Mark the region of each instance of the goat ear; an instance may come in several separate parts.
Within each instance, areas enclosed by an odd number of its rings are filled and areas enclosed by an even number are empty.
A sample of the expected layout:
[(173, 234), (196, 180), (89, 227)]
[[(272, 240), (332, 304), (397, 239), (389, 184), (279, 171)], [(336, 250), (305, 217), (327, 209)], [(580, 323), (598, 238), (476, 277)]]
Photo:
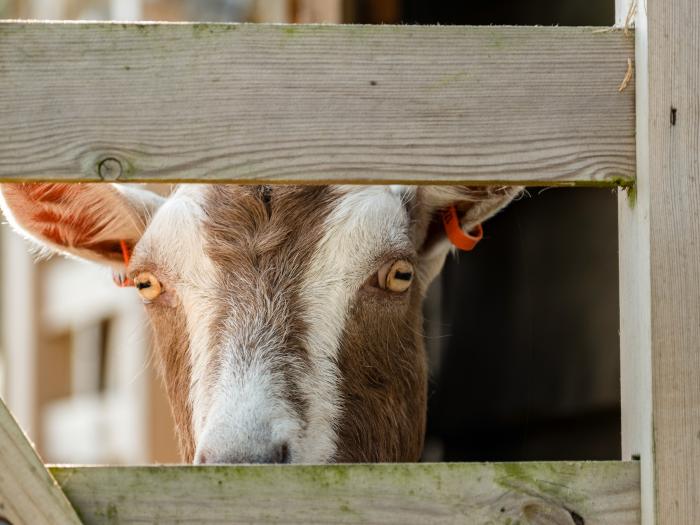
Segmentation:
[(22, 235), (49, 250), (107, 264), (116, 269), (123, 269), (123, 259), (121, 247), (122, 239), (131, 250), (141, 237), (152, 215), (165, 199), (153, 193), (129, 187), (110, 184), (9, 183), (0, 185), (0, 206), (11, 225)]
[(507, 187), (428, 186), (422, 188), (423, 200), (431, 217), (424, 240), (419, 251), (428, 283), (439, 273), (452, 246), (446, 235), (442, 222), (442, 211), (451, 206), (456, 208), (462, 229), (466, 232), (470, 231), (493, 216), (506, 206), (522, 191), (522, 187)]

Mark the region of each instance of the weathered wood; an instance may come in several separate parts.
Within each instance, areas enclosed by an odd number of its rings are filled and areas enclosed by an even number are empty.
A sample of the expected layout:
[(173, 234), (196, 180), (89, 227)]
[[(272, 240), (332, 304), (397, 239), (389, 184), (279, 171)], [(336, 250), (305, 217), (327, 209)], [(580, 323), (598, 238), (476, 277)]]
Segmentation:
[(87, 524), (118, 523), (300, 523), (483, 523), (632, 524), (639, 523), (639, 493), (638, 462), (560, 462), (554, 463), (467, 464), (389, 464), (377, 465), (182, 467), (50, 467), (62, 487)]
[(700, 524), (700, 279), (700, 99), (700, 4), (695, 0), (639, 0), (636, 33), (638, 181), (632, 196), (620, 195), (621, 347), (623, 421), (623, 458), (639, 454), (641, 461), (642, 523), (647, 524)]
[(557, 27), (307, 26), (195, 24), (0, 23), (0, 180), (99, 180), (99, 163), (112, 156), (122, 163), (122, 181), (346, 182), (600, 184), (624, 183), (634, 177), (634, 84), (619, 92), (633, 44), (618, 31), (603, 32), (590, 28)]
[(8, 409), (0, 398), (0, 517), (10, 521), (14, 525), (26, 524), (31, 525), (77, 525), (81, 523), (71, 505), (49, 472), (44, 466), (25, 435), (16, 423)]

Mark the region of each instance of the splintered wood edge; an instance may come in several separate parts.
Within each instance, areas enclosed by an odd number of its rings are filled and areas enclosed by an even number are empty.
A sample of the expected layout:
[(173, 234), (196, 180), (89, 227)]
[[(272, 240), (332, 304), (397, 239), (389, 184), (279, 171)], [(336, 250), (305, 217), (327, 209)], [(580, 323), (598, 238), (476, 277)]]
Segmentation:
[(76, 525), (81, 523), (75, 511), (50, 473), (44, 466), (32, 445), (0, 398), (0, 515), (14, 525), (25, 524), (49, 525), (54, 524)]

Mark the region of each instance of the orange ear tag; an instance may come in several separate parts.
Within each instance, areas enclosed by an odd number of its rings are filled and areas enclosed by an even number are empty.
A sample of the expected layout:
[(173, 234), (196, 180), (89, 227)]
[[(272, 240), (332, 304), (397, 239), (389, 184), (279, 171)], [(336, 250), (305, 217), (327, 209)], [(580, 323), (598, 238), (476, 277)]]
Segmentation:
[[(120, 287), (129, 287), (134, 286), (133, 281), (124, 275), (113, 272), (113, 279), (116, 285)], [(128, 247), (124, 240), (120, 240), (120, 245), (124, 262), (125, 267), (128, 267), (130, 260), (130, 255)]]
[(483, 237), (483, 229), (480, 223), (472, 231), (465, 233), (461, 227), (456, 209), (453, 205), (442, 211), (443, 224), (448, 238), (455, 247), (463, 251), (471, 251)]

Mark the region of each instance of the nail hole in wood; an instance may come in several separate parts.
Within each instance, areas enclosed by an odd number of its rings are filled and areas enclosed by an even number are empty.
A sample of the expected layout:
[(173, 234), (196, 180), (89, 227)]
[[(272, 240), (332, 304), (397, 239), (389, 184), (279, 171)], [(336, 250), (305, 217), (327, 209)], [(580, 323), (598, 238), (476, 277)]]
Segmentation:
[(101, 179), (107, 181), (114, 181), (120, 178), (122, 173), (122, 166), (119, 160), (111, 157), (102, 160), (99, 164), (98, 168), (98, 172)]

